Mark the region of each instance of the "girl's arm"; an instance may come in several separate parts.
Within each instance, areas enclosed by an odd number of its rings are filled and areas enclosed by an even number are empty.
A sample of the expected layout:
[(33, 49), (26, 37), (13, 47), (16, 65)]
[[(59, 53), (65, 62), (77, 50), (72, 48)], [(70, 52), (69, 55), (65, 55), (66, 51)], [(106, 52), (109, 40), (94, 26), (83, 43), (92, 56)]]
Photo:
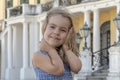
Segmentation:
[(65, 50), (64, 53), (65, 51), (65, 55), (67, 59), (67, 61), (69, 65), (72, 72), (77, 73), (79, 72), (82, 66), (81, 60), (80, 60), (78, 56), (77, 56), (70, 50)]
[(65, 55), (67, 59), (67, 61), (70, 67), (73, 72), (78, 73), (80, 70), (82, 66), (81, 59), (80, 61), (79, 57), (74, 54), (71, 49), (70, 50), (68, 46), (69, 42), (68, 44), (69, 40), (71, 40), (72, 37), (73, 39), (73, 32), (74, 34), (73, 28), (71, 28), (66, 38), (66, 40), (63, 45), (62, 48)]
[(41, 53), (35, 52), (37, 53), (34, 53), (32, 58), (33, 64), (35, 68), (39, 68), (46, 72), (50, 74), (57, 75), (62, 75), (64, 72), (64, 67), (63, 63), (56, 50), (57, 49), (55, 49), (51, 47), (44, 41), (42, 41), (40, 45), (40, 49), (46, 52), (48, 52), (48, 55), (50, 56), (45, 55)]

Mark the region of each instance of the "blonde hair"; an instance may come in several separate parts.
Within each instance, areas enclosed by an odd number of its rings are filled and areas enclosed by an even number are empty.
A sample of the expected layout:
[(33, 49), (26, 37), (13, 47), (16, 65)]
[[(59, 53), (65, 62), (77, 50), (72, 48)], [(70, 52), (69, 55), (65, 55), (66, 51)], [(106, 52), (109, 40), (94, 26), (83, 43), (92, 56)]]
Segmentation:
[[(58, 14), (62, 15), (64, 17), (69, 19), (70, 23), (69, 27), (70, 25), (70, 28), (75, 26), (73, 25), (72, 16), (66, 9), (60, 8), (53, 8), (49, 11), (48, 12), (46, 16), (44, 23), (43, 21), (42, 32), (43, 36), (46, 29), (47, 25), (49, 21), (49, 19), (50, 17), (55, 15)], [(74, 27), (73, 29), (74, 33), (73, 31), (73, 39), (72, 37), (70, 41), (69, 39), (68, 45), (69, 49), (71, 49), (72, 50), (74, 54), (78, 56), (79, 55), (79, 51), (77, 47), (76, 40), (75, 42), (76, 37), (75, 33), (76, 34), (74, 30)], [(65, 59), (65, 55), (64, 57), (63, 52), (61, 48), (59, 51), (59, 54), (63, 57), (61, 57), (64, 61)]]

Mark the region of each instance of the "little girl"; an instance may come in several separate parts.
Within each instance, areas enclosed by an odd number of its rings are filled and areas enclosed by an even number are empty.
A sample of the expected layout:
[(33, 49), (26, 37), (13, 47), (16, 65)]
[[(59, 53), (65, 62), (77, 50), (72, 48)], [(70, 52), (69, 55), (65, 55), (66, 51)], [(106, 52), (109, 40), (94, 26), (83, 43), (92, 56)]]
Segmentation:
[(69, 13), (65, 10), (58, 8), (54, 8), (56, 9), (52, 9), (48, 12), (42, 28), (43, 38), (41, 42), (40, 43), (40, 50), (39, 50), (33, 54), (32, 60), (34, 68), (36, 75), (37, 80), (73, 80), (71, 72), (78, 73), (80, 71), (82, 64), (81, 66), (81, 62), (79, 58), (79, 52), (76, 45), (75, 38), (75, 33), (73, 24), (72, 19), (70, 13)]

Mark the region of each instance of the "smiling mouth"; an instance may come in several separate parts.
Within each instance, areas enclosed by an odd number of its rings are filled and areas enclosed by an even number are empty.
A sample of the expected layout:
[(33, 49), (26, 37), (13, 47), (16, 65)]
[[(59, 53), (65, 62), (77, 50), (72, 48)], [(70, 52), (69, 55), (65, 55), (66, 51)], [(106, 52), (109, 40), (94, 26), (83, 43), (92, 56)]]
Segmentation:
[(61, 39), (54, 37), (50, 37), (54, 40), (59, 41)]

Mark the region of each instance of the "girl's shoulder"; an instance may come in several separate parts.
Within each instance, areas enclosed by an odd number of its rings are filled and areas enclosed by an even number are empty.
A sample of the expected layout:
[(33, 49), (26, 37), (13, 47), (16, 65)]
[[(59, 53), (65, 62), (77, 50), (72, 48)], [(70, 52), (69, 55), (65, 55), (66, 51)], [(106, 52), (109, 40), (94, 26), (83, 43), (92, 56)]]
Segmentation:
[(44, 56), (48, 56), (48, 53), (42, 50), (37, 50), (39, 51), (34, 52), (32, 56), (32, 57), (36, 58), (37, 57), (42, 57), (42, 54)]
[(47, 55), (48, 55), (48, 53), (42, 50), (38, 50), (36, 53)]
[[(39, 67), (40, 68), (45, 66), (43, 63), (44, 60), (44, 63), (49, 63), (46, 61), (49, 61), (49, 57), (47, 52), (40, 50), (39, 50), (37, 51), (34, 53), (33, 52), (32, 58), (32, 62), (34, 67), (37, 68)], [(39, 65), (39, 63), (40, 63), (40, 64)]]

